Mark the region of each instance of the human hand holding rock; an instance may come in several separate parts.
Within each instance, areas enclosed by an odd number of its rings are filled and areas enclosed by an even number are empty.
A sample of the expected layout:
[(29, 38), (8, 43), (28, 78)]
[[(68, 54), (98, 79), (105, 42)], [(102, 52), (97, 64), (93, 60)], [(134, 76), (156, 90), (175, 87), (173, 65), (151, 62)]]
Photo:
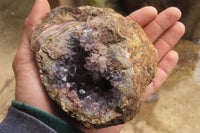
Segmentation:
[[(35, 63), (33, 54), (30, 47), (30, 40), (33, 29), (38, 25), (47, 14), (50, 10), (49, 6), (47, 1), (43, 0), (36, 0), (33, 8), (29, 16), (25, 22), (20, 45), (14, 61), (13, 66), (15, 72), (16, 80), (16, 100), (28, 104), (52, 114), (59, 117), (60, 115), (57, 109), (55, 109), (54, 105), (47, 95), (42, 85), (40, 80), (38, 71)], [(156, 10), (151, 7), (145, 7), (130, 14), (129, 17), (135, 21), (143, 27), (145, 32), (149, 38), (154, 44), (158, 51), (159, 58), (157, 74), (153, 82), (147, 87), (145, 98), (146, 98), (156, 90), (166, 79), (175, 66), (177, 62), (178, 58), (176, 52), (170, 50), (184, 33), (184, 26), (179, 22), (177, 22), (181, 15), (179, 10), (174, 8), (170, 8), (158, 15)], [(119, 132), (123, 125), (114, 126), (102, 129), (92, 129), (90, 130), (81, 128), (87, 132)]]

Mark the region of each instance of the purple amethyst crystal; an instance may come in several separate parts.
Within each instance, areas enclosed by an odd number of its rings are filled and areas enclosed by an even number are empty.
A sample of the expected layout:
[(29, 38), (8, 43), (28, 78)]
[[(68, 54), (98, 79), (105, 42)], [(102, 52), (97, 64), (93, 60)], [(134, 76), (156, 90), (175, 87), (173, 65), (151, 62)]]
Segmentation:
[(129, 19), (124, 17), (110, 9), (105, 9), (86, 6), (85, 7), (73, 8), (59, 7), (51, 11), (42, 23), (33, 33), (31, 43), (32, 49), (35, 54), (36, 61), (38, 66), (42, 82), (51, 98), (56, 101), (67, 114), (81, 122), (86, 128), (99, 128), (124, 123), (132, 119), (138, 111), (142, 102), (145, 89), (152, 80), (156, 71), (157, 57), (157, 52), (138, 24)]

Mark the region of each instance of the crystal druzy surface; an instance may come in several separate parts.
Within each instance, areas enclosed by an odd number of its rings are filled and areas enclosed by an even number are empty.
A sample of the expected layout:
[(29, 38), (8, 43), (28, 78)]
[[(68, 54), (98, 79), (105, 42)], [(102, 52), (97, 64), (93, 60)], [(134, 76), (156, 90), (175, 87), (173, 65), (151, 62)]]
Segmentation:
[(138, 111), (143, 100), (145, 89), (152, 80), (156, 71), (157, 57), (157, 52), (151, 43), (147, 38), (140, 26), (131, 20), (122, 16), (111, 9), (107, 9), (86, 6), (82, 7), (76, 8), (59, 7), (52, 10), (44, 20), (36, 29), (33, 33), (31, 42), (31, 46), (34, 53), (40, 74), (41, 80), (49, 95), (52, 99), (56, 101), (67, 114), (81, 122), (81, 124), (88, 128), (99, 128), (124, 123), (132, 119)]

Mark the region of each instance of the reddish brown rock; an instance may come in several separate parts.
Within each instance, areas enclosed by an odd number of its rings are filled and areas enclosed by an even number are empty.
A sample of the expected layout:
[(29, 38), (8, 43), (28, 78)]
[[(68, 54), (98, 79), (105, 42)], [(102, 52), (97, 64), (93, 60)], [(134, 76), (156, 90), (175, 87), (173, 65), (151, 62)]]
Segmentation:
[(51, 11), (42, 23), (33, 33), (31, 42), (33, 50), (39, 70), (42, 82), (51, 98), (56, 101), (67, 114), (81, 122), (86, 128), (99, 128), (124, 123), (132, 119), (138, 111), (143, 100), (145, 89), (152, 80), (156, 71), (157, 57), (157, 52), (151, 43), (147, 38), (140, 26), (131, 20), (122, 16), (111, 9), (107, 9), (85, 6), (86, 7), (73, 8), (59, 7)]

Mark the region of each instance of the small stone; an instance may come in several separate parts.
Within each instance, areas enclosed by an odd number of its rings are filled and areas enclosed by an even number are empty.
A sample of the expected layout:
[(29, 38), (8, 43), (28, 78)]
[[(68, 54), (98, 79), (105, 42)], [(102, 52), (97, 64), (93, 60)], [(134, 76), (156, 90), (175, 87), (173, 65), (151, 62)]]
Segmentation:
[(62, 80), (62, 81), (66, 81), (67, 79), (67, 77), (63, 77)]
[(86, 94), (86, 91), (82, 89), (81, 90), (80, 88), (79, 93), (82, 95)]
[(84, 48), (85, 50), (86, 51), (92, 50), (91, 49), (91, 45), (89, 44), (85, 44)]
[(50, 98), (57, 102), (66, 113), (68, 115), (76, 119), (84, 126), (88, 128), (101, 128), (113, 125), (121, 124), (132, 120), (133, 118), (139, 110), (143, 101), (145, 89), (153, 79), (156, 71), (157, 59), (157, 51), (148, 39), (140, 26), (131, 20), (117, 13), (111, 9), (105, 8), (101, 8), (86, 6), (76, 8), (58, 7), (50, 11), (50, 12), (41, 24), (33, 32), (31, 43), (31, 47), (35, 55), (35, 57), (40, 73), (41, 80)]
[(74, 77), (75, 73), (76, 75), (77, 66), (73, 65), (72, 65), (68, 67), (68, 74), (72, 77)]
[(66, 87), (70, 88), (71, 87), (70, 83), (67, 82), (66, 85)]

